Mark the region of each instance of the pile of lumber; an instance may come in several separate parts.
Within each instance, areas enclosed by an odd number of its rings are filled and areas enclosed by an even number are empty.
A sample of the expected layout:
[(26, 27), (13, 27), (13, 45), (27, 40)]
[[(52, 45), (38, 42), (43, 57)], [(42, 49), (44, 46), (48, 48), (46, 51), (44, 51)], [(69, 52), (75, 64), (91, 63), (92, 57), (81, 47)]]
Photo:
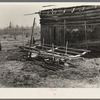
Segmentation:
[(44, 44), (46, 45), (37, 45), (33, 47), (23, 47), (23, 50), (28, 52), (35, 53), (39, 56), (41, 56), (46, 58), (50, 57), (49, 58), (55, 57), (56, 58), (64, 59), (75, 58), (76, 56), (76, 58), (86, 54), (86, 53), (91, 51), (87, 50), (81, 49), (67, 48), (59, 46), (55, 46)]

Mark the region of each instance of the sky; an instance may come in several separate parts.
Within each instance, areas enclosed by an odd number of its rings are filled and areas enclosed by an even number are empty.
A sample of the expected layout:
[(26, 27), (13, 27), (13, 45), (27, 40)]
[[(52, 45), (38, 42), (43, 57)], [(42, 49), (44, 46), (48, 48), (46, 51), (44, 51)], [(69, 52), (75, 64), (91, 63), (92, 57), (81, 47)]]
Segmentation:
[[(15, 3), (8, 2), (9, 3), (5, 2), (7, 3), (0, 3), (0, 28), (4, 28), (8, 26), (9, 26), (10, 20), (13, 25), (26, 26), (32, 26), (32, 23), (35, 16), (37, 25), (41, 25), (39, 23), (39, 19), (40, 19), (38, 14), (28, 16), (24, 16), (24, 14), (37, 12), (41, 10), (53, 8), (65, 7), (69, 7), (83, 5), (99, 5), (99, 3), (94, 3), (90, 2), (92, 3), (84, 2), (80, 3), (78, 2), (74, 3), (76, 2), (68, 2), (70, 3), (64, 2), (36, 2), (24, 3), (26, 2), (22, 3), (24, 2), (18, 3), (19, 2)], [(54, 5), (56, 6), (46, 7), (41, 7), (46, 5)]]

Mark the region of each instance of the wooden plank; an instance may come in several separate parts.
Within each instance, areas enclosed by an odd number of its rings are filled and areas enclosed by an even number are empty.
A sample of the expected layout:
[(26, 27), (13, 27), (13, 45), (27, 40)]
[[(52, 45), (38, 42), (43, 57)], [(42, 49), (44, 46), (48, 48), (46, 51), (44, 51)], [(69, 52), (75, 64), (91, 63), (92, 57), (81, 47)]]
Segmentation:
[[(83, 23), (77, 23), (77, 22), (78, 21), (74, 21), (76, 24), (72, 22), (71, 24), (71, 22), (66, 24), (66, 26), (76, 26), (76, 25), (81, 27), (84, 26), (83, 21), (79, 21)], [(95, 20), (95, 22), (91, 21), (92, 22), (89, 21), (83, 20), (87, 22), (87, 26), (91, 25), (94, 26), (100, 25), (100, 20)], [(58, 22), (56, 26), (63, 26), (63, 22), (59, 22), (59, 24)], [(57, 23), (45, 23), (45, 25), (48, 24), (53, 25)], [(96, 22), (97, 21), (99, 22)]]
[(53, 26), (53, 43), (51, 44), (55, 44), (55, 26)]
[(65, 52), (67, 55), (68, 45), (68, 40), (66, 43), (66, 52)]
[[(64, 10), (65, 9), (70, 11), (70, 10), (74, 8), (79, 9), (83, 7), (85, 7), (85, 10), (94, 9), (95, 6), (93, 5), (81, 5), (83, 6), (78, 6), (68, 7), (56, 8), (53, 9), (56, 10)], [(45, 9), (47, 10), (42, 10), (41, 12), (51, 11), (51, 9)], [(98, 5), (97, 8), (99, 7)]]
[(56, 41), (56, 45), (59, 45), (59, 26), (56, 26), (56, 38), (57, 36)]
[[(69, 8), (64, 8), (52, 9), (57, 12), (55, 13), (58, 14), (59, 14), (64, 12), (64, 9), (66, 14), (67, 13), (71, 13), (72, 9), (75, 8), (75, 12), (77, 12), (84, 11), (82, 12), (86, 11), (90, 11), (96, 9), (99, 9), (100, 7), (99, 5), (97, 8), (94, 7), (96, 6), (88, 6), (90, 7), (85, 6), (78, 6), (76, 7), (71, 7), (73, 8), (67, 7)], [(47, 10), (41, 11), (42, 12), (41, 15), (48, 14), (48, 12), (53, 12), (52, 11), (50, 8), (49, 10), (45, 11)], [(83, 8), (84, 7), (84, 10)], [(52, 14), (53, 13), (51, 13), (51, 14)]]
[(45, 25), (42, 25), (41, 28), (41, 43), (43, 43), (44, 33), (45, 35), (44, 29)]
[(60, 36), (59, 31), (59, 26), (57, 26), (57, 43), (55, 44), (59, 45), (59, 40)]
[(85, 37), (86, 45), (86, 49), (88, 49), (88, 43), (87, 34), (87, 30), (86, 21), (85, 24)]
[[(99, 19), (96, 19), (92, 20), (93, 19), (85, 20), (77, 20), (79, 19), (72, 21), (67, 21), (66, 26), (72, 25), (70, 26), (75, 25), (77, 24), (79, 26), (84, 25), (84, 21), (88, 22), (87, 23), (87, 25), (96, 25), (97, 22), (97, 26), (100, 22), (100, 17)], [(63, 25), (63, 20), (62, 23), (60, 19), (57, 23), (56, 21), (51, 22), (53, 21), (49, 22), (48, 20), (47, 24), (45, 21), (45, 25), (50, 24), (51, 25), (56, 24), (56, 26)]]
[(52, 44), (52, 40), (51, 36), (52, 38), (51, 33), (51, 25), (49, 30), (50, 32), (50, 44)]
[(94, 13), (88, 14), (81, 15), (83, 14), (77, 15), (75, 15), (71, 16), (73, 15), (67, 16), (58, 16), (55, 18), (54, 16), (50, 17), (42, 18), (42, 20), (52, 20), (50, 19), (56, 20), (63, 19), (67, 19), (80, 18), (87, 18), (92, 17), (97, 18), (95, 17), (100, 16), (100, 12), (96, 13), (92, 14)]
[(38, 53), (36, 54), (43, 55), (53, 57), (53, 56), (58, 58), (62, 58), (66, 59), (64, 58), (74, 57), (81, 56), (81, 54), (75, 55), (77, 54), (73, 55), (69, 55), (71, 54), (64, 55), (64, 53), (55, 52), (55, 50), (53, 54), (51, 51), (51, 53), (45, 50), (43, 50), (43, 51), (36, 48), (34, 50), (26, 49), (24, 50), (32, 53)]
[(33, 43), (33, 39), (34, 37), (33, 36), (35, 23), (35, 17), (34, 19), (32, 29), (31, 37), (30, 42), (30, 48)]
[(47, 29), (46, 34), (46, 43), (50, 44), (49, 43), (49, 33), (48, 29), (49, 27), (47, 25), (46, 31)]
[(43, 41), (43, 25), (41, 25), (41, 44)]
[(40, 18), (52, 18), (56, 16), (58, 17), (69, 16), (77, 16), (84, 15), (89, 16), (98, 15), (100, 11), (100, 7), (99, 9), (95, 9), (86, 11), (81, 11), (80, 13), (80, 11), (72, 13), (68, 13), (54, 14), (50, 14), (52, 15), (48, 14), (40, 16)]
[(43, 18), (42, 20), (48, 21), (49, 20), (53, 21), (62, 20), (60, 19), (65, 20), (69, 20), (67, 21), (71, 20), (75, 21), (76, 20), (91, 20), (89, 19), (94, 20), (99, 18), (100, 20), (100, 16), (99, 15), (97, 16), (98, 15), (90, 16), (80, 15), (82, 16), (66, 16), (54, 18), (49, 17), (51, 18)]
[(59, 31), (60, 36), (59, 41), (59, 45), (63, 45), (61, 43), (62, 40), (61, 39), (61, 27), (62, 29), (61, 25)]
[(65, 38), (66, 26), (66, 20), (64, 20), (64, 47), (65, 45)]
[[(79, 49), (73, 48), (69, 48), (69, 47), (66, 49), (70, 50), (83, 51), (90, 52), (90, 50)], [(55, 48), (60, 48), (58, 49), (63, 48), (61, 49), (65, 49), (67, 48), (63, 46), (59, 46), (55, 45)], [(48, 44), (44, 44), (46, 47), (48, 47), (46, 46), (52, 47), (52, 46)]]
[[(81, 54), (81, 53), (73, 51), (71, 51), (67, 50), (67, 53), (70, 54), (77, 54), (75, 55), (79, 54), (77, 55)], [(57, 52), (66, 53), (66, 50), (56, 49), (55, 51)]]
[(60, 43), (60, 26), (56, 26), (58, 27), (57, 32), (58, 38), (57, 45), (61, 44)]

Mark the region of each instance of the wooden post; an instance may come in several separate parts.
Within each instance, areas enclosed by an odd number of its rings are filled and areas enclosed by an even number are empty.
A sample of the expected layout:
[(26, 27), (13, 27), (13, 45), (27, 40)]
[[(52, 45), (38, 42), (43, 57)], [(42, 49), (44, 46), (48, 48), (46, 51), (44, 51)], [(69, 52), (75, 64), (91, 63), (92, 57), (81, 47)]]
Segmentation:
[(66, 41), (66, 55), (67, 53), (68, 45), (68, 41)]
[(1, 41), (0, 39), (0, 52), (2, 50)]
[(50, 30), (50, 45), (52, 43), (51, 32), (51, 27)]
[(85, 24), (85, 37), (86, 45), (86, 49), (88, 49), (88, 43), (87, 36), (87, 32), (86, 21)]
[(24, 48), (24, 33), (22, 29), (22, 45)]
[[(32, 46), (33, 42), (33, 35), (35, 23), (35, 17), (34, 19), (32, 29), (32, 31), (30, 43), (30, 48)], [(29, 54), (29, 58), (31, 58), (31, 51)]]
[(64, 20), (64, 47), (66, 45), (65, 42), (65, 34), (66, 30), (65, 32), (66, 26), (66, 20)]
[(32, 29), (32, 31), (30, 43), (30, 48), (32, 46), (33, 42), (33, 36), (35, 23), (35, 17), (34, 19)]
[(54, 44), (52, 44), (52, 48), (53, 60), (54, 62)]
[(53, 13), (53, 8), (52, 10), (52, 15)]
[(44, 45), (44, 39), (43, 37), (42, 49), (43, 51)]

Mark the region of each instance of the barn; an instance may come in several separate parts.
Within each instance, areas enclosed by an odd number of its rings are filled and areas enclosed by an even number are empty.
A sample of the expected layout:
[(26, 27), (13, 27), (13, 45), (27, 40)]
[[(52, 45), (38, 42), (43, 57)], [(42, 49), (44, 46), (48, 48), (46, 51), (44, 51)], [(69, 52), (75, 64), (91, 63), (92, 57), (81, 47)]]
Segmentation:
[(91, 48), (97, 46), (99, 46), (100, 42), (100, 6), (88, 5), (84, 5), (84, 6), (66, 7), (60, 8), (56, 8), (44, 10), (41, 11), (39, 15), (40, 15), (41, 33), (41, 38), (42, 44), (44, 41), (44, 44), (52, 45), (53, 44), (57, 46), (66, 46), (66, 44), (67, 42), (69, 47), (82, 48)]

